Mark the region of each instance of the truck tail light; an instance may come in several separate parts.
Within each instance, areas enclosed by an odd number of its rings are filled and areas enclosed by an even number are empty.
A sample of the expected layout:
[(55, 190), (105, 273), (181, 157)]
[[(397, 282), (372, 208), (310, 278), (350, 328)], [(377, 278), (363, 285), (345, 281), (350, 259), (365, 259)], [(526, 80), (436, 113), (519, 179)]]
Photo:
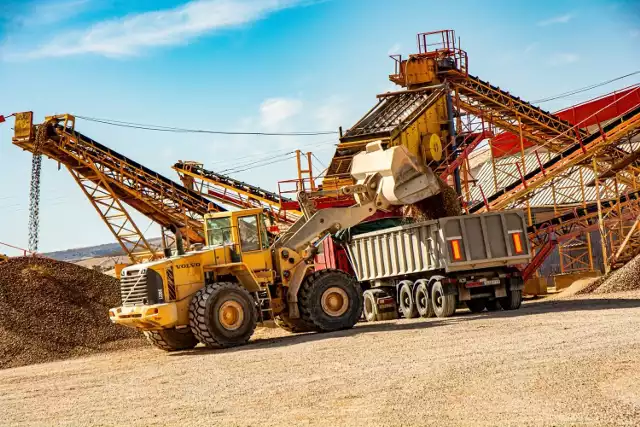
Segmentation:
[(462, 256), (461, 249), (460, 240), (456, 239), (457, 240), (451, 240), (451, 246), (453, 258), (456, 262), (462, 260)]
[(514, 246), (515, 251), (518, 255), (524, 252), (523, 242), (522, 241), (521, 236), (519, 232), (515, 232), (517, 233), (512, 233), (512, 238)]

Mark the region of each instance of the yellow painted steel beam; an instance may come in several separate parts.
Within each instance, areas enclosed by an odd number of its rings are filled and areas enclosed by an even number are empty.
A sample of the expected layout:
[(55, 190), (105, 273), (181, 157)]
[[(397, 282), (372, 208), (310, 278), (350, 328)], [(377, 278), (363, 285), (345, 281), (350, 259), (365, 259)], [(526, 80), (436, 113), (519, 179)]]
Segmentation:
[[(522, 200), (525, 196), (544, 185), (548, 183), (553, 179), (564, 173), (570, 168), (587, 161), (592, 158), (597, 158), (598, 154), (611, 144), (633, 130), (640, 128), (640, 113), (619, 124), (603, 136), (596, 139), (585, 147), (585, 151), (578, 150), (564, 158), (559, 160), (556, 164), (546, 169), (544, 174), (540, 173), (525, 183), (522, 183), (509, 192), (502, 195), (491, 204), (491, 209), (503, 209), (512, 203), (517, 200)], [(479, 212), (485, 211), (487, 207), (482, 207)]]
[[(199, 195), (148, 169), (75, 131), (75, 118), (71, 115), (54, 116), (57, 124), (49, 127), (47, 139), (40, 148), (41, 153), (67, 167), (92, 203), (116, 237), (121, 245), (132, 246), (127, 252), (135, 258), (137, 253), (150, 251), (153, 255), (153, 250), (123, 206), (128, 205), (164, 227), (174, 225), (180, 230), (189, 243), (204, 243), (203, 218), (207, 211), (208, 202)], [(35, 139), (24, 132), (14, 136), (13, 144), (33, 153)]]

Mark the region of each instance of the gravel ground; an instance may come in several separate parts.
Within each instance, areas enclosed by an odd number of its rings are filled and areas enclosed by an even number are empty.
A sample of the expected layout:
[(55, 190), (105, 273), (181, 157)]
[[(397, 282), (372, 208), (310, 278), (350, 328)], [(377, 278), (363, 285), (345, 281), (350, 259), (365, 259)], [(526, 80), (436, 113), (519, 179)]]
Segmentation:
[(480, 425), (603, 426), (640, 424), (640, 291), (605, 295), (589, 295), (570, 299), (527, 302), (520, 311), (462, 315), (449, 319), (418, 319), (362, 324), (352, 330), (326, 334), (286, 335), (276, 329), (262, 329), (253, 343), (241, 348), (214, 351), (202, 349), (169, 354), (146, 347), (0, 371), (0, 425), (14, 426), (39, 425), (178, 425), (271, 426), (294, 425), (349, 426)]

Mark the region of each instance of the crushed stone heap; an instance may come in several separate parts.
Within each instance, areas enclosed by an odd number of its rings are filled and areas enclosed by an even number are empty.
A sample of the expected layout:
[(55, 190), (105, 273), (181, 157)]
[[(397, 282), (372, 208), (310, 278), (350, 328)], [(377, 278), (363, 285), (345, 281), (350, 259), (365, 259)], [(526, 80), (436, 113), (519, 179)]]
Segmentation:
[(140, 339), (138, 331), (112, 324), (108, 317), (108, 309), (120, 305), (118, 281), (101, 273), (72, 264), (44, 258), (28, 257), (17, 257), (0, 264), (0, 368), (7, 368), (71, 357), (115, 348), (126, 339)]

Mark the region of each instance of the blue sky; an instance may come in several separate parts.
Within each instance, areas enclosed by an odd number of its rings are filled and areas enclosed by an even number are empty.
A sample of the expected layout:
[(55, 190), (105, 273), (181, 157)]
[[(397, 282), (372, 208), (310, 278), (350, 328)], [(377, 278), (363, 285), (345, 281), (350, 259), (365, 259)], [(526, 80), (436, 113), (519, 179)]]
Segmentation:
[[(640, 6), (638, 1), (515, 1), (343, 0), (195, 0), (191, 1), (147, 0), (80, 0), (4, 1), (0, 22), (0, 115), (31, 109), (39, 122), (46, 115), (68, 112), (86, 116), (180, 127), (252, 131), (334, 130), (341, 125), (347, 129), (375, 103), (375, 94), (394, 88), (387, 78), (394, 68), (389, 53), (414, 53), (416, 33), (449, 28), (455, 29), (469, 55), (470, 72), (525, 99), (534, 100), (640, 70)], [(170, 166), (177, 160), (198, 160), (218, 172), (240, 163), (300, 148), (313, 151), (326, 164), (332, 155), (332, 137), (266, 137), (166, 134), (112, 127), (78, 120), (77, 130), (174, 179)], [(68, 173), (51, 160), (43, 161), (40, 248), (44, 251), (111, 242), (113, 238)], [(31, 156), (11, 145), (12, 120), (0, 125), (0, 198), (0, 241), (27, 247), (28, 197)], [(232, 174), (240, 179), (275, 190), (277, 181), (295, 177), (295, 161), (285, 161)], [(555, 110), (639, 81), (637, 76), (590, 92), (543, 104), (546, 109)], [(136, 216), (143, 230), (150, 221)], [(151, 226), (149, 236), (159, 235), (158, 226)]]

